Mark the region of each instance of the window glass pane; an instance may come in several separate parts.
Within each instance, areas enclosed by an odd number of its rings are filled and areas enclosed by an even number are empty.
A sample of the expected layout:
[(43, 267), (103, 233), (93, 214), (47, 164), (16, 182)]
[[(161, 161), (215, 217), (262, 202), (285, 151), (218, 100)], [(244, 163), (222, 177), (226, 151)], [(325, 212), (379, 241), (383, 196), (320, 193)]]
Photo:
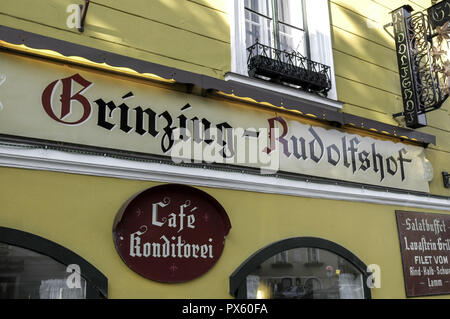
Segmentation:
[(258, 15), (246, 10), (245, 12), (246, 24), (246, 46), (247, 48), (254, 44), (258, 39), (258, 42), (266, 45), (271, 46), (272, 42), (272, 25), (271, 20)]
[[(67, 267), (51, 258), (32, 251), (27, 249), (0, 243), (0, 299), (82, 299), (86, 298), (86, 282), (83, 277), (71, 276), (72, 272), (67, 272)], [(79, 278), (79, 281), (71, 279)]]
[(271, 1), (269, 0), (245, 0), (245, 8), (247, 8), (264, 15), (270, 17), (272, 17), (271, 11)]
[(294, 51), (301, 53), (303, 56), (307, 56), (306, 51), (305, 33), (304, 31), (289, 27), (280, 23), (279, 28), (280, 50), (284, 50), (289, 52)]
[(315, 263), (319, 263), (319, 250), (316, 248), (307, 248), (307, 257), (308, 263), (312, 263), (311, 264)]
[(280, 263), (280, 264), (284, 263), (288, 263), (288, 252), (286, 251), (284, 251), (274, 256), (274, 262), (276, 263)]
[(279, 21), (304, 30), (303, 21), (303, 17), (302, 0), (277, 0), (277, 12)]
[[(298, 248), (285, 251), (286, 255), (282, 254), (278, 254), (269, 258), (256, 268), (256, 270), (247, 276), (246, 280), (247, 288), (247, 298), (253, 299), (364, 299), (363, 278), (362, 274), (351, 264), (344, 259), (335, 254), (325, 250), (310, 248)], [(282, 255), (283, 263), (279, 262)]]

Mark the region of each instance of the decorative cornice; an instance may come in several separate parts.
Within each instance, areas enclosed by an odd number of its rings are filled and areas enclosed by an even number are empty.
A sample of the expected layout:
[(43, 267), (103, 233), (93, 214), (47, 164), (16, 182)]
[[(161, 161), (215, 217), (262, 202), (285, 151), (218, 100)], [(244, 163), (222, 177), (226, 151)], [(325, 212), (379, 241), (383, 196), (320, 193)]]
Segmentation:
[(227, 189), (322, 199), (339, 200), (405, 207), (412, 207), (446, 211), (450, 211), (450, 197), (412, 194), (404, 191), (395, 191), (384, 189), (376, 190), (353, 186), (337, 185), (331, 182), (326, 183), (304, 180), (297, 180), (269, 175), (257, 175), (239, 172), (221, 171), (215, 169), (179, 166), (156, 162), (128, 160), (97, 155), (88, 155), (41, 148), (27, 148), (5, 145), (0, 145), (0, 166), (59, 172), (117, 178), (182, 184)]

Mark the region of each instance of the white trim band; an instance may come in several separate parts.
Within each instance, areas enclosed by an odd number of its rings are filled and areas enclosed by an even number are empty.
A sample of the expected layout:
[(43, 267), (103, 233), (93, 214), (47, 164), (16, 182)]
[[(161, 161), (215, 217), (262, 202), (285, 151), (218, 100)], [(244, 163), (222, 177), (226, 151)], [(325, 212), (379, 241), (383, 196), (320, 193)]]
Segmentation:
[(251, 78), (235, 73), (230, 72), (225, 74), (225, 81), (235, 82), (240, 83), (278, 93), (280, 94), (297, 98), (307, 103), (315, 105), (322, 107), (324, 106), (328, 106), (333, 108), (342, 109), (343, 102), (338, 101), (328, 98), (322, 97), (318, 95), (304, 91), (273, 83)]
[(142, 162), (95, 155), (87, 155), (40, 148), (27, 148), (1, 145), (0, 150), (0, 166), (88, 175), (160, 182), (179, 183), (200, 186), (256, 192), (314, 198), (360, 202), (407, 207), (412, 207), (450, 211), (450, 199), (415, 195), (398, 192), (390, 192), (338, 185), (294, 180), (270, 176), (256, 175), (234, 172), (226, 172), (208, 169), (178, 166), (159, 163)]

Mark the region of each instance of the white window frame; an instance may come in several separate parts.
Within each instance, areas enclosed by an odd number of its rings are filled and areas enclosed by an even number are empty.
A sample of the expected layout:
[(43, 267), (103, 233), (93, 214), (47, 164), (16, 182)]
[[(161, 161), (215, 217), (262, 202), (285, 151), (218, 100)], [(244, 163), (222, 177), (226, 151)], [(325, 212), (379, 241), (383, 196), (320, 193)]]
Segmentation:
[(270, 83), (266, 84), (262, 81), (248, 77), (245, 38), (245, 12), (243, 0), (231, 0), (229, 3), (230, 21), (231, 53), (231, 71), (225, 75), (225, 80), (239, 82), (259, 87), (268, 88), (271, 90), (285, 94), (317, 102), (337, 108), (342, 108), (342, 103), (337, 100), (337, 96), (333, 57), (331, 33), (331, 23), (324, 23), (325, 18), (330, 21), (329, 7), (328, 0), (305, 0), (306, 18), (310, 57), (311, 60), (330, 66), (332, 87), (328, 93), (327, 98), (323, 98), (311, 93), (305, 92), (280, 85)]

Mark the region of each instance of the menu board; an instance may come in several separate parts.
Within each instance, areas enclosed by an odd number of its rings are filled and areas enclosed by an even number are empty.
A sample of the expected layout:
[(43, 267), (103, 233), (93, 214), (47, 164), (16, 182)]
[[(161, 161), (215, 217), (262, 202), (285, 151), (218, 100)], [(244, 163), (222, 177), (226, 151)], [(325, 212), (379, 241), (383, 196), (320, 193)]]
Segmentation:
[(425, 213), (402, 211), (396, 211), (397, 224), (398, 228), (403, 267), (406, 292), (407, 297), (412, 297), (443, 294), (450, 294), (450, 215)]

